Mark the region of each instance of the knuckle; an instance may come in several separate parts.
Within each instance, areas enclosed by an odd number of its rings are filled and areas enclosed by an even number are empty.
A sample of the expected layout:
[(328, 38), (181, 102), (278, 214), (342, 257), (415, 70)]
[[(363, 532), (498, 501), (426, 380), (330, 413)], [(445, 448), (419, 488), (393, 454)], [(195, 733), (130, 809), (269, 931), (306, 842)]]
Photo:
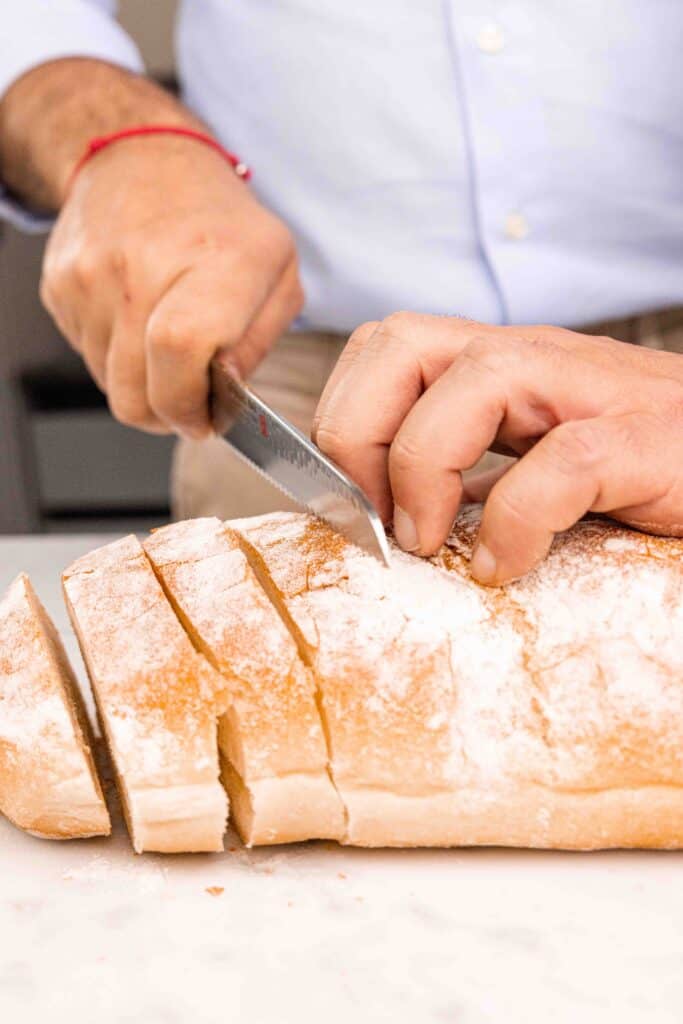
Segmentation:
[(502, 343), (500, 339), (478, 334), (464, 346), (461, 355), (462, 359), (472, 364), (478, 369), (498, 373), (503, 365), (508, 364), (511, 360), (512, 346), (508, 343)]
[(287, 226), (279, 219), (272, 216), (266, 238), (267, 248), (275, 255), (278, 263), (285, 265), (295, 258), (296, 254), (296, 246), (293, 235)]
[(363, 346), (375, 332), (379, 329), (381, 325), (379, 321), (368, 321), (358, 326), (352, 333), (347, 344), (346, 348), (352, 347), (357, 348)]
[(201, 409), (196, 407), (191, 409), (170, 399), (159, 398), (152, 409), (156, 418), (165, 424), (167, 428), (173, 431), (190, 431), (201, 424), (204, 418)]
[(48, 268), (44, 268), (39, 283), (39, 295), (41, 303), (48, 312), (53, 313), (55, 309), (56, 305), (55, 299), (58, 292), (52, 271)]
[(62, 251), (49, 242), (42, 263), (40, 281), (40, 290), (41, 298), (44, 296), (52, 298), (62, 290), (67, 278), (67, 262), (63, 256)]
[(126, 278), (129, 272), (130, 262), (127, 252), (122, 248), (117, 248), (110, 254), (110, 263), (113, 270), (119, 277)]
[(496, 518), (504, 519), (527, 524), (530, 518), (530, 511), (525, 502), (524, 497), (513, 484), (511, 480), (503, 478), (493, 488), (487, 502), (487, 508), (491, 511), (495, 512)]
[(549, 453), (557, 467), (570, 473), (591, 468), (601, 461), (605, 454), (605, 443), (604, 436), (597, 422), (586, 420), (580, 420), (562, 424), (555, 428), (548, 436)]
[(387, 342), (401, 345), (402, 347), (415, 345), (424, 332), (426, 327), (432, 324), (440, 318), (435, 316), (402, 310), (390, 314), (382, 320), (378, 328), (377, 334)]
[(464, 316), (455, 315), (450, 318), (454, 329), (465, 333), (477, 336), (482, 336), (487, 326), (480, 322)]
[(43, 274), (39, 286), (39, 295), (41, 303), (61, 333), (73, 347), (79, 349), (79, 339), (70, 323), (70, 313), (68, 299), (65, 303), (65, 292), (60, 286), (60, 280)]
[(425, 465), (425, 449), (413, 437), (398, 434), (391, 446), (389, 456), (390, 469), (392, 473), (405, 474), (411, 473)]
[(147, 262), (143, 256), (136, 261), (134, 257), (137, 248), (138, 253), (142, 253), (142, 246), (134, 247), (128, 241), (123, 245), (119, 245), (108, 254), (108, 268), (114, 281), (116, 281), (119, 292), (126, 300), (130, 302), (134, 283), (138, 282), (144, 289), (146, 276), (144, 270)]
[(141, 428), (147, 425), (150, 419), (151, 411), (145, 400), (133, 395), (122, 392), (108, 393), (108, 403), (111, 413), (117, 421), (126, 426)]
[(100, 270), (100, 262), (96, 251), (91, 247), (86, 250), (81, 250), (73, 260), (70, 265), (70, 275), (77, 287), (84, 291), (89, 291), (96, 283)]
[[(523, 340), (537, 347), (542, 349), (553, 346), (556, 339), (577, 343), (584, 341), (584, 336), (568, 329), (547, 323), (542, 323), (523, 328)], [(520, 330), (517, 328), (508, 328), (513, 332)]]
[(361, 325), (354, 330), (339, 356), (337, 363), (337, 368), (352, 367), (357, 361), (367, 350), (370, 339), (379, 327), (379, 322), (375, 321), (371, 321)]
[(147, 346), (152, 356), (164, 356), (181, 357), (186, 354), (190, 346), (189, 335), (183, 326), (166, 319), (157, 321), (152, 319), (147, 328), (146, 337)]
[(397, 311), (382, 319), (380, 330), (388, 335), (393, 334), (401, 334), (413, 324), (417, 316), (409, 311)]
[[(400, 352), (405, 352), (411, 341), (410, 332), (406, 332), (406, 322), (394, 320), (390, 317), (380, 323), (373, 332), (369, 333), (364, 340), (364, 344), (357, 351), (371, 360), (378, 358), (393, 360)], [(397, 327), (396, 323), (404, 323), (402, 328)], [(391, 316), (398, 316), (401, 314), (395, 314)]]
[(320, 450), (335, 462), (341, 463), (358, 448), (358, 442), (348, 430), (330, 417), (323, 414), (316, 425), (316, 443)]

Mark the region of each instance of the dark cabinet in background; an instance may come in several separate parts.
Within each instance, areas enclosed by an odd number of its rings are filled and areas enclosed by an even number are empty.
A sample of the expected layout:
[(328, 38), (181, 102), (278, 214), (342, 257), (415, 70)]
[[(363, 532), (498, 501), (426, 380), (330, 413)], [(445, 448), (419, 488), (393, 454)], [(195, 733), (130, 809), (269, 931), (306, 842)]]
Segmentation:
[(20, 235), (11, 228), (0, 227), (0, 533), (69, 529), (138, 530), (168, 518), (168, 486), (173, 440), (146, 435), (117, 424), (109, 414), (105, 400), (87, 374), (79, 358), (67, 346), (40, 305), (37, 293), (44, 239)]

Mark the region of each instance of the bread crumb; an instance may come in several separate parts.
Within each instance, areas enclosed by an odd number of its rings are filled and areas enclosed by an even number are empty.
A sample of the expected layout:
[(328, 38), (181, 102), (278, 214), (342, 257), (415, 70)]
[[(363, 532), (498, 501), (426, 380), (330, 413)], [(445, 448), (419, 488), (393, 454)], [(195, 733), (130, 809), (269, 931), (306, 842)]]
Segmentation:
[(342, 872), (338, 872), (338, 878), (343, 880), (347, 879), (347, 875), (346, 874)]
[(215, 897), (222, 895), (224, 891), (224, 887), (220, 886), (210, 886), (205, 889), (205, 892)]

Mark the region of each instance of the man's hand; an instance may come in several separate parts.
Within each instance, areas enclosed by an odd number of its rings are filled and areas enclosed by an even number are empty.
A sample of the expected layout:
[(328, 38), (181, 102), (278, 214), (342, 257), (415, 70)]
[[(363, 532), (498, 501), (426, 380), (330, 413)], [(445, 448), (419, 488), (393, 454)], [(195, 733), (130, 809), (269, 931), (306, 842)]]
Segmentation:
[(256, 202), (247, 188), (221, 156), (194, 140), (162, 136), (125, 140), (97, 154), (79, 173), (50, 238), (44, 262), (41, 297), (67, 339), (81, 353), (94, 379), (107, 395), (112, 412), (123, 423), (150, 431), (173, 431), (195, 438), (205, 437), (210, 428), (207, 406), (208, 365), (215, 352), (225, 349), (239, 374), (247, 376), (299, 312), (302, 302), (294, 244), (286, 226)]
[(72, 345), (82, 354), (94, 378), (107, 395), (114, 415), (126, 424), (157, 432), (176, 431), (198, 439), (209, 432), (207, 397), (209, 359), (224, 348), (238, 373), (248, 374), (299, 312), (303, 300), (293, 239), (284, 224), (259, 204), (221, 155), (195, 140), (166, 135), (119, 140), (90, 159), (68, 188), (74, 167), (90, 138), (134, 125), (162, 123), (207, 130), (192, 113), (152, 82), (100, 61), (74, 58), (45, 63), (25, 74), (0, 99), (0, 176), (31, 205), (61, 211), (46, 252), (41, 290), (43, 301)]
[[(499, 328), (457, 319), (398, 313), (379, 323), (364, 324), (353, 334), (326, 387), (316, 415), (314, 438), (320, 447), (359, 483), (387, 522), (393, 519), (397, 541), (407, 550), (429, 556), (445, 541), (461, 501), (487, 498), (471, 569), (482, 583), (496, 585), (523, 575), (546, 556), (555, 533), (568, 528), (588, 511), (604, 513), (647, 532), (683, 536), (683, 357), (549, 327)], [(502, 476), (463, 485), (461, 471), (473, 467), (488, 448), (520, 456)]]

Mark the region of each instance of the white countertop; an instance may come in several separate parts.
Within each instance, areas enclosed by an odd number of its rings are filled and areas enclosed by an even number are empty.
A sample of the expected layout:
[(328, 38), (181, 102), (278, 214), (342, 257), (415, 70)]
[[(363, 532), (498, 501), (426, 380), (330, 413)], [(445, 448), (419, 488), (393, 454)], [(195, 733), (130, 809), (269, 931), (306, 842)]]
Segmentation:
[[(0, 819), (0, 1020), (10, 1022), (139, 1022), (143, 1024), (257, 1024), (313, 1022), (445, 1022), (449, 1024), (595, 1022), (678, 1024), (683, 1020), (683, 853), (572, 854), (490, 850), (444, 851), (359, 851), (324, 843), (247, 852), (229, 835), (225, 855), (135, 857), (119, 822), (113, 839), (57, 844), (30, 838)], [(60, 598), (59, 571), (79, 554), (105, 541), (103, 537), (0, 538), (0, 589), (20, 570), (27, 570), (64, 636), (82, 680), (82, 670)], [(206, 893), (213, 886), (224, 887), (221, 895)]]

